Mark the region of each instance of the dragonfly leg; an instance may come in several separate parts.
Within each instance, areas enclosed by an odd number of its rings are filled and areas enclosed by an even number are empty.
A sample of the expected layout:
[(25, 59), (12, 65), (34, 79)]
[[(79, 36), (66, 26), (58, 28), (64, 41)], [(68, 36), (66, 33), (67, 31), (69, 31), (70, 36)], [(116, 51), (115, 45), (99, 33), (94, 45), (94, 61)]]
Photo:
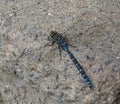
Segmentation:
[(48, 43), (44, 45), (44, 47), (49, 46), (53, 46), (55, 42), (56, 41), (51, 40), (48, 36), (48, 41), (51, 41), (51, 44)]
[(53, 46), (55, 42), (56, 41), (52, 41), (52, 43), (50, 44), (48, 43), (44, 45), (44, 47), (49, 46)]
[(55, 42), (54, 40), (51, 44), (48, 44), (48, 46), (53, 46)]
[(61, 54), (62, 50), (61, 52), (61, 46), (59, 44), (58, 46), (60, 54), (60, 61), (62, 58)]

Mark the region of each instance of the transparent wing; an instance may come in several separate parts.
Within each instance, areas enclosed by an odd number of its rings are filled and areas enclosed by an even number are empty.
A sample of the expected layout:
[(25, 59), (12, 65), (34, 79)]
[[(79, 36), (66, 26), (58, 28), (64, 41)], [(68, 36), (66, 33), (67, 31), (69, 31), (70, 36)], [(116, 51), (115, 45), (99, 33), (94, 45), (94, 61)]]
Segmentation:
[(54, 46), (48, 46), (44, 47), (44, 51), (42, 55), (42, 62), (44, 66), (46, 65), (47, 67), (47, 65), (52, 67), (56, 60), (60, 61), (60, 57), (59, 50), (57, 44), (52, 45)]
[(80, 19), (82, 18), (78, 18), (78, 19), (74, 21), (72, 25), (68, 27), (69, 28), (65, 30), (68, 30), (63, 33), (67, 38), (69, 43), (74, 46), (78, 47), (78, 48), (82, 46), (88, 46), (89, 44), (90, 43), (94, 41), (92, 40), (98, 38), (102, 35), (100, 35), (101, 30), (102, 32), (106, 23), (97, 23), (93, 21), (85, 20)]
[[(76, 50), (79, 52), (81, 52), (80, 50), (88, 51), (86, 50), (88, 46), (94, 42), (93, 39), (98, 40), (100, 35), (100, 33), (103, 29), (104, 27), (103, 23), (96, 25), (96, 23), (89, 21), (83, 20), (80, 18), (78, 19), (72, 22), (74, 23), (70, 25), (72, 26), (68, 26), (68, 28), (64, 31), (66, 32), (62, 32), (60, 33), (64, 36), (62, 37), (66, 37), (68, 44), (72, 45), (73, 46), (77, 47), (78, 48), (74, 50)], [(51, 67), (52, 69), (54, 66), (56, 70), (56, 67), (59, 67), (63, 65), (58, 66), (60, 65), (59, 64), (63, 62), (63, 61), (64, 60), (60, 61), (60, 56), (58, 47), (55, 43), (55, 45), (48, 47), (50, 46), (45, 47), (44, 50), (43, 54), (42, 55), (42, 61), (44, 64), (44, 66), (49, 66), (49, 68)], [(62, 53), (62, 59), (66, 55), (65, 54), (63, 50)], [(79, 53), (79, 57), (83, 57), (80, 55)], [(98, 39), (96, 39), (97, 37)], [(69, 50), (71, 51), (71, 49)], [(64, 67), (64, 65), (62, 66)], [(73, 50), (75, 49), (72, 49)]]

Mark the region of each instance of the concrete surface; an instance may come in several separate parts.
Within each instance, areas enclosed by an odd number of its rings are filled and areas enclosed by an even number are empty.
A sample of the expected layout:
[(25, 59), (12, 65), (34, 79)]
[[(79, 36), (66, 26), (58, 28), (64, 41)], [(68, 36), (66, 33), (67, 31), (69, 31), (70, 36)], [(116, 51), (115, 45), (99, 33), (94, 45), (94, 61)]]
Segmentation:
[[(0, 0), (0, 104), (120, 104), (120, 1), (118, 0)], [(51, 30), (55, 30), (67, 37), (69, 43), (77, 47), (78, 48), (74, 48), (70, 47), (71, 51), (83, 67), (85, 71), (89, 77), (92, 81), (95, 89), (92, 91), (88, 88), (84, 82), (83, 78), (78, 73), (78, 72), (68, 56), (66, 52), (62, 52), (62, 60), (60, 60), (59, 51), (56, 45), (52, 47), (45, 47), (43, 46), (49, 42), (47, 39)]]

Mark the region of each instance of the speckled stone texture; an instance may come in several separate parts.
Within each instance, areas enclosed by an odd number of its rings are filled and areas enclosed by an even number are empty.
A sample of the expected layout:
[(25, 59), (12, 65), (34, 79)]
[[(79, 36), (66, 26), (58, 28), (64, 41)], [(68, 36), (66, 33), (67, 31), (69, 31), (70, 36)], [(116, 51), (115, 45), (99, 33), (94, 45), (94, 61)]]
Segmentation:
[[(120, 1), (118, 0), (0, 0), (0, 104), (120, 104)], [(43, 47), (50, 42), (47, 38), (51, 30), (57, 31), (67, 37), (69, 43), (77, 48), (70, 47), (70, 50), (83, 67), (86, 73), (91, 80), (95, 89), (92, 91), (87, 87), (83, 79), (77, 70), (67, 54), (63, 50), (61, 60), (60, 59), (59, 50), (56, 44), (50, 48), (49, 46)]]

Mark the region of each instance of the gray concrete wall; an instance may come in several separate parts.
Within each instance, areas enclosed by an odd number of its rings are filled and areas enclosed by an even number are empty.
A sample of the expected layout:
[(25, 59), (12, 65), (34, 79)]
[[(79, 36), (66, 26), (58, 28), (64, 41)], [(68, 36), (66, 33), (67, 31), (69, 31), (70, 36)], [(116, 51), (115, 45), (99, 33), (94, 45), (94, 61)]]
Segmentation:
[[(0, 0), (0, 104), (120, 104), (120, 1), (118, 0)], [(44, 47), (48, 42), (47, 38), (52, 30), (57, 31), (67, 37), (69, 43), (77, 47), (78, 48), (74, 48), (70, 47), (71, 51), (83, 67), (86, 73), (92, 82), (95, 89), (92, 91), (87, 87), (81, 75), (79, 74), (74, 65), (66, 53), (62, 51), (62, 60), (60, 60), (59, 50), (57, 45)]]

